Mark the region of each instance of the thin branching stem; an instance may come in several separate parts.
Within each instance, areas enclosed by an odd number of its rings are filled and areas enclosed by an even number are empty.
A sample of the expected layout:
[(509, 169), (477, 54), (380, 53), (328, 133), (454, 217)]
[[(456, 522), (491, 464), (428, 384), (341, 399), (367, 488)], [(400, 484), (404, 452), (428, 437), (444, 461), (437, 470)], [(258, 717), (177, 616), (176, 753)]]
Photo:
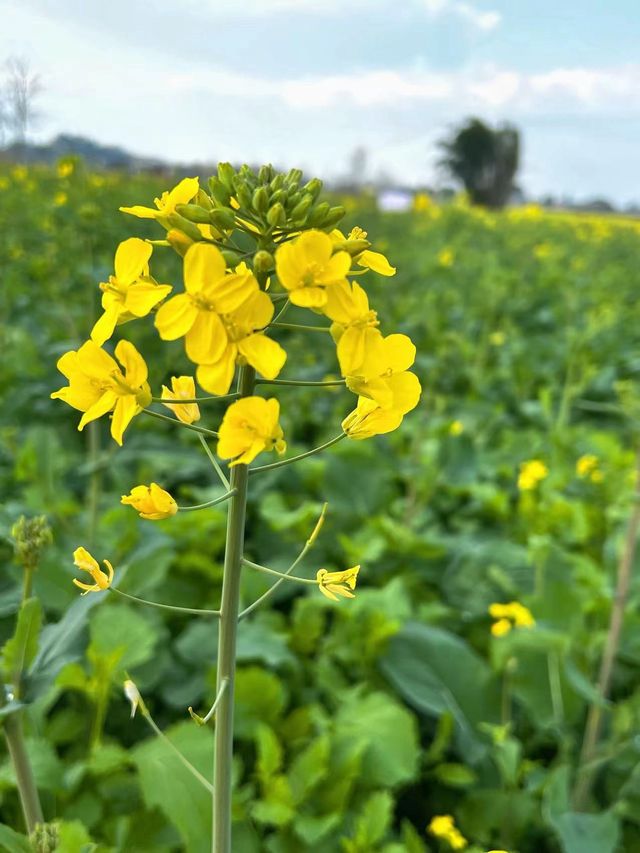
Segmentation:
[(208, 396), (196, 397), (191, 399), (173, 398), (152, 397), (153, 402), (161, 403), (167, 406), (193, 404), (211, 401), (226, 401), (236, 399), (239, 395), (235, 392), (229, 394), (218, 396)]
[(170, 605), (151, 601), (126, 593), (119, 589), (113, 586), (108, 588), (121, 596), (133, 601), (138, 604), (141, 604), (165, 610), (177, 612), (183, 614), (187, 614), (203, 616), (220, 616), (220, 610), (214, 610), (183, 607), (174, 605)]
[(201, 774), (172, 742), (157, 725), (145, 705), (141, 705), (141, 713), (143, 717), (154, 732), (170, 749), (176, 756), (188, 771), (212, 794), (214, 789), (210, 782)]
[(303, 584), (317, 585), (317, 581), (312, 579), (302, 578), (298, 576), (294, 576), (285, 571), (285, 573), (274, 570), (243, 558), (242, 562), (246, 566), (255, 570), (275, 576), (283, 580), (287, 580)]
[(283, 386), (314, 387), (328, 387), (345, 386), (345, 379), (335, 380), (318, 381), (306, 380), (295, 380), (277, 379), (271, 380), (261, 379), (257, 379), (255, 384), (279, 385)]
[(228, 492), (230, 492), (230, 483), (223, 471), (220, 465), (211, 451), (207, 443), (202, 435), (199, 435), (199, 439), (204, 450), (221, 482)]
[(194, 431), (201, 434), (216, 438), (218, 437), (218, 433), (203, 427), (199, 427), (193, 424), (188, 424), (171, 417), (158, 413), (146, 408), (143, 408), (142, 412), (155, 418), (170, 422), (174, 425)]
[(234, 496), (237, 492), (234, 490), (230, 490), (224, 494), (210, 501), (198, 505), (188, 506), (178, 506), (178, 510), (183, 512), (188, 511), (193, 511), (211, 507), (223, 502)]
[(249, 475), (272, 470), (291, 464), (318, 453), (328, 448), (336, 443), (346, 437), (346, 433), (341, 433), (327, 442), (311, 450), (285, 460), (249, 469)]

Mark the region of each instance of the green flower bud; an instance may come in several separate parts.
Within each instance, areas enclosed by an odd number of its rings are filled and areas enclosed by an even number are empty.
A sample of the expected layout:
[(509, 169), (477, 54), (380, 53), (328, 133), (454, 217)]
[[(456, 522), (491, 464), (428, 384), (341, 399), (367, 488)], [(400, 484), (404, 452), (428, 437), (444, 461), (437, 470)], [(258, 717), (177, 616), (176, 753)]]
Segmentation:
[(291, 212), (290, 216), (291, 220), (295, 223), (303, 221), (313, 202), (313, 196), (309, 193), (303, 195), (302, 200), (298, 202)]
[(226, 208), (216, 208), (209, 212), (209, 220), (214, 226), (223, 230), (232, 230), (235, 226), (235, 215), (232, 209)]
[(302, 191), (297, 190), (289, 194), (287, 200), (287, 207), (290, 209), (298, 204), (302, 198)]
[(285, 209), (281, 203), (278, 202), (270, 207), (266, 218), (270, 226), (284, 225), (287, 219)]
[(213, 199), (219, 204), (225, 207), (229, 205), (231, 196), (231, 191), (227, 185), (214, 176), (209, 179), (209, 186)]
[(259, 213), (264, 213), (268, 210), (269, 204), (269, 193), (265, 186), (261, 186), (253, 192), (252, 205), (254, 210)]
[(271, 164), (260, 166), (258, 174), (258, 179), (259, 183), (265, 185), (269, 184), (273, 177), (273, 168)]
[(314, 201), (316, 200), (322, 189), (323, 183), (320, 179), (314, 178), (307, 182), (302, 189), (306, 192), (311, 194)]
[(292, 168), (287, 174), (285, 178), (285, 184), (288, 186), (297, 186), (303, 174), (301, 169)]
[(280, 203), (284, 205), (287, 201), (287, 193), (285, 189), (281, 188), (272, 193), (270, 201), (271, 201), (271, 204)]
[(326, 218), (322, 223), (321, 227), (326, 229), (334, 226), (343, 218), (346, 213), (344, 206), (335, 206), (330, 208)]
[(36, 853), (54, 853), (59, 847), (59, 831), (57, 823), (37, 823), (33, 831), (29, 837), (29, 842), (32, 850)]
[(234, 186), (233, 182), (235, 175), (235, 171), (233, 167), (230, 163), (225, 162), (218, 164), (218, 180), (223, 184), (230, 194), (233, 190)]
[(52, 542), (52, 532), (45, 515), (28, 518), (21, 516), (11, 529), (11, 535), (14, 540), (15, 555), (18, 562), (26, 569), (33, 569), (37, 567), (42, 550)]
[(167, 241), (176, 252), (183, 258), (187, 251), (194, 243), (188, 236), (181, 231), (176, 229), (172, 229), (167, 232)]
[(273, 194), (274, 193), (283, 188), (284, 184), (284, 176), (281, 174), (277, 174), (270, 183), (269, 188)]
[(253, 267), (255, 274), (259, 275), (271, 272), (274, 268), (275, 262), (273, 255), (265, 250), (260, 250), (254, 255)]
[(178, 204), (175, 209), (177, 213), (194, 223), (209, 224), (209, 211), (196, 204)]
[(354, 239), (350, 240), (346, 240), (335, 247), (337, 249), (346, 251), (353, 257), (355, 257), (370, 247), (371, 243), (367, 240), (361, 239)]
[(227, 265), (230, 269), (234, 269), (241, 261), (241, 255), (229, 249), (222, 249), (221, 252), (224, 258)]
[(250, 209), (252, 205), (252, 191), (245, 185), (247, 184), (237, 182), (236, 196), (240, 206), (246, 210)]
[(208, 194), (201, 188), (200, 188), (196, 197), (195, 203), (207, 210), (211, 210), (214, 206), (212, 201)]
[(203, 237), (197, 226), (179, 214), (174, 212), (167, 217), (168, 222), (172, 228), (175, 228), (183, 232), (194, 241), (201, 241)]
[(308, 223), (312, 226), (317, 226), (324, 222), (330, 210), (330, 205), (326, 202), (320, 202), (311, 212), (308, 218)]

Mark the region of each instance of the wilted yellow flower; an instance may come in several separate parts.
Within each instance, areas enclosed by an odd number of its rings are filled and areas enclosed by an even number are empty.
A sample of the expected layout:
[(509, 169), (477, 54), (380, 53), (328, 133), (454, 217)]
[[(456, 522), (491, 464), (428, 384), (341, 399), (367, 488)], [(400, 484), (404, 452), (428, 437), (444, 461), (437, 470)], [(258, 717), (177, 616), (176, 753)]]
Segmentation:
[(454, 818), (450, 815), (434, 816), (427, 827), (427, 831), (435, 837), (442, 840), (446, 841), (453, 850), (464, 850), (467, 846), (467, 841), (455, 825)]
[(377, 329), (370, 329), (364, 340), (362, 361), (359, 366), (346, 376), (347, 387), (356, 394), (373, 399), (383, 410), (392, 406), (393, 396), (391, 381), (394, 377), (407, 371), (415, 361), (416, 348), (408, 336), (401, 334), (394, 334), (384, 337)]
[(153, 248), (149, 243), (138, 238), (131, 238), (120, 243), (115, 255), (115, 275), (109, 277), (109, 282), (100, 284), (100, 288), (103, 292), (102, 305), (104, 312), (92, 328), (91, 337), (99, 346), (110, 338), (117, 324), (148, 315), (154, 307), (172, 291), (171, 285), (159, 285), (149, 275), (149, 261)]
[(323, 307), (327, 302), (327, 287), (345, 282), (351, 266), (351, 257), (347, 251), (339, 251), (333, 254), (333, 244), (331, 238), (326, 233), (316, 230), (308, 230), (295, 239), (280, 246), (276, 253), (276, 270), (278, 278), (283, 286), (289, 293), (289, 299), (295, 305), (314, 308)]
[(200, 411), (197, 403), (177, 403), (163, 402), (171, 400), (177, 401), (184, 400), (193, 400), (196, 396), (195, 382), (193, 377), (187, 376), (171, 377), (171, 390), (164, 385), (162, 387), (162, 395), (163, 405), (172, 411), (181, 422), (189, 424), (196, 422), (200, 419)]
[(116, 357), (124, 368), (124, 374), (114, 359), (90, 339), (76, 351), (68, 351), (57, 362), (58, 369), (70, 381), (68, 385), (51, 394), (52, 399), (61, 399), (77, 410), (84, 412), (77, 429), (82, 430), (86, 424), (112, 411), (111, 436), (121, 446), (123, 433), (134, 416), (151, 402), (151, 392), (147, 382), (148, 370), (143, 358), (129, 341), (120, 341), (115, 350)]
[(533, 459), (521, 463), (520, 470), (517, 483), (518, 487), (521, 491), (533, 490), (539, 483), (547, 477), (548, 473), (548, 468), (541, 460)]
[(174, 212), (177, 205), (189, 203), (196, 195), (199, 189), (199, 178), (193, 178), (185, 178), (181, 181), (170, 191), (163, 192), (160, 198), (154, 199), (156, 209), (144, 206), (122, 207), (118, 208), (122, 212), (128, 213), (140, 218), (153, 219), (161, 221)]
[(377, 402), (366, 397), (359, 397), (356, 409), (346, 416), (342, 423), (342, 428), (349, 438), (356, 440), (362, 440), (380, 434), (391, 432), (400, 426), (404, 415), (416, 407), (420, 398), (421, 388), (420, 382), (414, 374), (407, 371), (391, 376), (388, 381), (388, 386), (391, 393), (391, 403), (386, 409), (381, 408)]
[(267, 399), (256, 396), (249, 396), (233, 402), (226, 411), (219, 429), (219, 438), (217, 446), (217, 454), (224, 459), (232, 459), (230, 467), (239, 464), (248, 464), (262, 451), (275, 449), (278, 454), (283, 454), (287, 448), (279, 421), (280, 403), (274, 398)]
[[(372, 270), (384, 276), (393, 276), (396, 272), (396, 268), (391, 266), (387, 258), (381, 253), (372, 251), (369, 249), (364, 249), (360, 252), (352, 256), (353, 260), (361, 267)], [(345, 244), (356, 241), (367, 241), (367, 232), (359, 227), (354, 227), (346, 238), (340, 230), (336, 229), (330, 235), (334, 243), (337, 248), (349, 248)]]
[(171, 495), (157, 484), (152, 482), (150, 486), (140, 485), (133, 488), (129, 495), (122, 495), (121, 504), (132, 506), (143, 519), (154, 520), (161, 520), (175, 515), (178, 510), (176, 502)]
[(449, 268), (453, 266), (455, 260), (455, 256), (453, 251), (449, 248), (444, 248), (437, 254), (437, 260), (440, 267)]
[(372, 335), (377, 335), (374, 331), (379, 324), (376, 311), (370, 309), (367, 294), (359, 284), (344, 282), (328, 289), (326, 305), (322, 309), (324, 314), (333, 321), (331, 327), (331, 334), (337, 345), (337, 354), (343, 376), (355, 373), (364, 361), (367, 338)]
[(82, 570), (88, 572), (94, 581), (94, 584), (90, 585), (73, 578), (73, 584), (85, 591), (81, 594), (85, 595), (90, 592), (95, 592), (108, 589), (111, 585), (114, 575), (114, 570), (111, 564), (107, 559), (103, 560), (107, 570), (106, 574), (101, 570), (98, 563), (92, 555), (83, 547), (78, 547), (74, 552), (74, 564)]
[(603, 478), (602, 472), (599, 468), (599, 458), (593, 454), (585, 454), (578, 459), (576, 463), (576, 474), (581, 478), (588, 478), (594, 482), (601, 482)]
[(360, 569), (360, 564), (344, 571), (336, 572), (329, 572), (325, 569), (318, 570), (316, 578), (321, 593), (326, 597), (337, 602), (340, 596), (347, 598), (354, 598), (353, 590), (355, 589), (358, 574)]
[(489, 606), (489, 614), (495, 621), (491, 628), (491, 632), (494, 636), (499, 637), (508, 633), (513, 627), (520, 628), (527, 628), (535, 626), (535, 620), (530, 610), (518, 602), (512, 602), (508, 603), (494, 603)]
[(126, 679), (123, 684), (123, 688), (125, 696), (129, 701), (131, 705), (131, 718), (134, 717), (138, 707), (142, 707), (144, 712), (144, 708), (143, 701), (140, 693), (135, 683), (130, 679)]

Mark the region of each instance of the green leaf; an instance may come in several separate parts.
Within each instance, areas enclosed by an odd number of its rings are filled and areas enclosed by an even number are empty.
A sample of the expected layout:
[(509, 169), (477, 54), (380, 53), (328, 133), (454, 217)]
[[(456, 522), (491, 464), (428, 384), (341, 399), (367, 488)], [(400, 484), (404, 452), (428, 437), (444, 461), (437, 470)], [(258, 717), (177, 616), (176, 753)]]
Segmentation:
[(123, 670), (131, 669), (150, 660), (158, 637), (157, 630), (151, 622), (128, 604), (115, 603), (106, 605), (97, 610), (90, 620), (90, 650), (97, 652), (101, 656), (109, 656), (119, 652), (118, 667)]
[(611, 812), (603, 812), (599, 814), (587, 814), (571, 812), (566, 812), (553, 819), (552, 824), (560, 841), (564, 853), (614, 853), (618, 847), (620, 839), (620, 819)]
[(24, 601), (19, 612), (15, 630), (13, 635), (5, 644), (2, 650), (2, 659), (1, 666), (5, 682), (17, 686), (21, 679), (22, 674), (26, 671), (33, 661), (37, 653), (38, 639), (42, 622), (42, 610), (39, 600), (35, 598), (30, 598)]
[[(32, 769), (37, 787), (45, 790), (58, 791), (62, 790), (63, 784), (64, 766), (51, 744), (43, 738), (26, 737), (25, 742), (25, 747)], [(15, 773), (12, 763), (7, 759), (0, 768), (0, 782), (15, 788), (17, 784)]]
[(444, 763), (435, 767), (433, 772), (436, 779), (446, 786), (454, 788), (465, 788), (474, 784), (477, 780), (477, 775), (472, 769), (462, 764), (452, 763)]
[(58, 824), (58, 844), (56, 848), (56, 853), (86, 853), (95, 848), (89, 835), (80, 820), (75, 820), (71, 821), (63, 821)]
[(263, 787), (267, 787), (272, 776), (276, 774), (281, 768), (283, 755), (282, 748), (277, 737), (271, 728), (265, 725), (260, 725), (257, 729), (255, 735), (257, 747), (257, 757), (256, 768), (259, 779)]
[(294, 802), (298, 805), (305, 800), (307, 796), (319, 782), (327, 776), (330, 750), (330, 742), (328, 736), (324, 735), (314, 739), (292, 762), (288, 774), (289, 781), (293, 796)]
[(361, 744), (364, 748), (361, 771), (362, 777), (371, 786), (384, 785), (389, 787), (413, 780), (417, 772), (419, 751), (416, 722), (412, 714), (384, 693), (375, 693), (362, 697), (360, 691), (356, 690), (344, 696), (335, 719), (335, 736), (337, 740)]
[(0, 848), (7, 853), (32, 853), (32, 848), (28, 838), (24, 835), (18, 833), (11, 828), (3, 824), (0, 824)]
[(377, 791), (369, 797), (356, 821), (354, 839), (344, 839), (343, 844), (344, 850), (348, 853), (365, 853), (375, 847), (378, 843), (382, 842), (389, 829), (393, 810), (393, 799), (387, 791)]
[(477, 727), (482, 722), (498, 722), (500, 701), (498, 686), (487, 663), (462, 640), (444, 629), (409, 622), (401, 631), (390, 640), (388, 651), (381, 661), (381, 669), (388, 680), (413, 707), (427, 715), (437, 717), (448, 711), (455, 720), (459, 751), (466, 761), (475, 764), (485, 756), (487, 747), (478, 734)]
[[(176, 828), (190, 853), (209, 853), (211, 832), (211, 794), (189, 771), (160, 738), (154, 737), (134, 749), (131, 754), (139, 772), (141, 789), (145, 802), (149, 808), (158, 807)], [(213, 745), (213, 735), (207, 727), (199, 727), (190, 722), (182, 722), (164, 732), (177, 749), (207, 778), (211, 777)]]
[(252, 736), (258, 723), (265, 723), (272, 727), (276, 725), (284, 710), (286, 703), (286, 695), (283, 683), (273, 674), (258, 667), (239, 668), (236, 678), (236, 733), (241, 736)]

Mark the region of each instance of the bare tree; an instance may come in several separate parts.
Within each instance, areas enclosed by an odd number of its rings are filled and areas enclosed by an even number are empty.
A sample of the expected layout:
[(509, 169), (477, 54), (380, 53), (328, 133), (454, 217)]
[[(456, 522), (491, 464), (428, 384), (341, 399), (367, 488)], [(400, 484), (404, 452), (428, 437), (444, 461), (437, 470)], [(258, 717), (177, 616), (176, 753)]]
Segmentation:
[(42, 91), (42, 85), (39, 75), (31, 71), (28, 61), (20, 57), (11, 57), (6, 64), (7, 76), (5, 88), (5, 97), (7, 118), (6, 122), (12, 131), (15, 141), (23, 148), (29, 131), (38, 118), (38, 114), (34, 106), (34, 102)]

